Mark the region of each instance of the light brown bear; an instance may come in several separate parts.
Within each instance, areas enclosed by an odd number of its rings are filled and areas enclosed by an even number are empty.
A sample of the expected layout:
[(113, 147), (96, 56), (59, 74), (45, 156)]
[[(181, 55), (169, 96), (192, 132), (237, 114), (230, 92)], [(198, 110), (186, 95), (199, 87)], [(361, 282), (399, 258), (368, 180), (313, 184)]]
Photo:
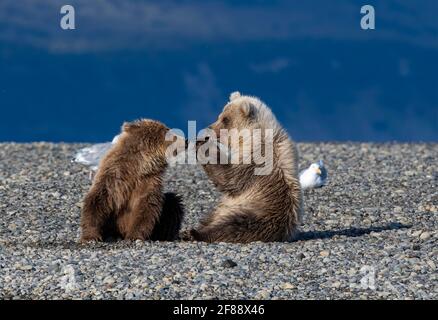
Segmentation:
[(182, 206), (178, 197), (171, 193), (163, 195), (162, 186), (162, 177), (166, 169), (168, 156), (165, 151), (173, 143), (185, 145), (185, 140), (179, 136), (169, 137), (169, 129), (162, 123), (152, 120), (141, 120), (123, 124), (122, 133), (116, 143), (108, 152), (102, 160), (92, 185), (84, 200), (81, 219), (82, 234), (80, 238), (82, 242), (94, 240), (101, 241), (107, 238), (121, 237), (125, 239), (156, 240), (174, 240), (178, 235), (183, 213)]
[[(223, 242), (246, 243), (254, 241), (288, 241), (293, 238), (300, 223), (303, 210), (303, 200), (298, 175), (298, 163), (296, 147), (268, 107), (259, 98), (248, 96), (243, 96), (236, 92), (230, 94), (230, 101), (226, 105), (216, 121), (209, 128), (214, 131), (217, 137), (221, 137), (220, 141), (228, 143), (227, 149), (230, 154), (236, 154), (241, 162), (237, 164), (230, 163), (226, 164), (204, 164), (203, 168), (212, 182), (224, 196), (218, 206), (202, 220), (197, 228), (183, 232), (181, 236), (182, 240), (193, 240), (209, 242)], [(240, 136), (236, 145), (229, 142), (230, 134), (222, 141), (221, 129), (236, 129), (240, 131), (248, 130), (252, 133), (261, 130), (259, 143), (254, 138), (249, 154), (249, 160), (245, 164), (243, 160), (248, 158), (248, 153), (244, 152), (242, 146), (247, 144)], [(256, 174), (255, 172), (260, 169), (260, 159), (264, 157), (269, 158), (269, 147), (271, 147), (271, 164), (267, 171)], [(271, 132), (271, 142), (267, 137), (263, 132)]]

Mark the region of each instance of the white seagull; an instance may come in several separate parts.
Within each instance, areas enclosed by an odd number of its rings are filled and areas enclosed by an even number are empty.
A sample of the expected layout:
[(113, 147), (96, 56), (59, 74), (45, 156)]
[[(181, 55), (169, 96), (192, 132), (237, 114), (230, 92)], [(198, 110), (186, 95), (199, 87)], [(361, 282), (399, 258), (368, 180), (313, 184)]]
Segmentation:
[(303, 190), (311, 188), (316, 188), (321, 187), (326, 184), (327, 180), (327, 171), (324, 165), (322, 159), (317, 162), (310, 165), (307, 169), (302, 171), (299, 178), (301, 187)]
[(120, 135), (116, 135), (113, 139), (112, 142), (102, 143), (95, 144), (89, 147), (83, 148), (78, 151), (72, 161), (90, 167), (90, 180), (92, 180), (94, 175), (98, 168), (100, 161), (116, 142), (117, 142)]

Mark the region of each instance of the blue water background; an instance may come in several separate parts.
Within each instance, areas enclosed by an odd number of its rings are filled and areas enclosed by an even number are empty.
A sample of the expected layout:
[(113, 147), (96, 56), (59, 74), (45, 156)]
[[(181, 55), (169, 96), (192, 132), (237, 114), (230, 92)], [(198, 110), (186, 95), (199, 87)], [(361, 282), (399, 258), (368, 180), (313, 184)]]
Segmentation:
[[(196, 120), (199, 129), (213, 122), (233, 90), (261, 97), (271, 108), (296, 141), (438, 141), (438, 0), (350, 1), (345, 0), (275, 1), (167, 1), (114, 0), (102, 1), (72, 0), (76, 15), (76, 30), (62, 30), (59, 24), (62, 16), (59, 11), (66, 1), (50, 0), (1, 0), (0, 5), (0, 141), (42, 141), (94, 142), (110, 140), (118, 131), (122, 122), (142, 117), (159, 119), (171, 127), (187, 130), (187, 120)], [(376, 29), (365, 31), (360, 28), (360, 6), (371, 3), (376, 9)]]

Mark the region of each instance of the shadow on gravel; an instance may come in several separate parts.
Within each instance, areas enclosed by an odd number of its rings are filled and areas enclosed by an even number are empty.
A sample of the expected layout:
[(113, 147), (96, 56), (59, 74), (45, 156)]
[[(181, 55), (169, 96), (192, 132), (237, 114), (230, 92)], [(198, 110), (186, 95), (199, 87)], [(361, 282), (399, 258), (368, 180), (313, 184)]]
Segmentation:
[[(117, 248), (123, 249), (127, 247), (136, 248), (136, 243), (132, 241), (114, 241), (83, 244), (73, 241), (64, 241), (60, 240), (55, 242), (47, 241), (40, 241), (29, 243), (24, 242), (20, 243), (10, 242), (2, 242), (1, 245), (5, 247), (29, 247), (37, 249), (68, 249), (72, 250), (93, 249), (119, 249)], [(302, 241), (316, 239), (328, 239), (336, 236), (357, 237), (375, 232), (379, 232), (410, 228), (413, 226), (394, 222), (386, 225), (366, 228), (353, 228), (331, 231), (310, 231), (300, 232), (294, 241)]]
[(411, 228), (413, 225), (407, 225), (400, 223), (394, 222), (386, 225), (366, 228), (354, 228), (345, 229), (330, 231), (308, 231), (299, 233), (295, 241), (303, 240), (322, 239), (334, 238), (332, 237), (338, 236), (357, 237), (372, 233), (373, 232), (381, 232), (391, 230), (396, 230), (400, 229)]

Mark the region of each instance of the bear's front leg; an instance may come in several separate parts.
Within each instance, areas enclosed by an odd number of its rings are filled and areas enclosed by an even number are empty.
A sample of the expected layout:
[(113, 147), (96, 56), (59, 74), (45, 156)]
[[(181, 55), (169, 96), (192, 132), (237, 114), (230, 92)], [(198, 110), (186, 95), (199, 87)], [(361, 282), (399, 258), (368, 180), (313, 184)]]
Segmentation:
[(182, 241), (198, 241), (197, 233), (195, 229), (187, 229), (189, 230), (184, 230), (180, 233), (179, 238)]
[(179, 239), (182, 241), (188, 241), (213, 242), (211, 236), (212, 234), (207, 230), (203, 230), (202, 228), (200, 229), (191, 229), (185, 230), (180, 233)]
[(96, 230), (84, 231), (83, 230), (80, 241), (82, 243), (86, 243), (92, 241), (103, 241), (103, 238), (101, 234)]

